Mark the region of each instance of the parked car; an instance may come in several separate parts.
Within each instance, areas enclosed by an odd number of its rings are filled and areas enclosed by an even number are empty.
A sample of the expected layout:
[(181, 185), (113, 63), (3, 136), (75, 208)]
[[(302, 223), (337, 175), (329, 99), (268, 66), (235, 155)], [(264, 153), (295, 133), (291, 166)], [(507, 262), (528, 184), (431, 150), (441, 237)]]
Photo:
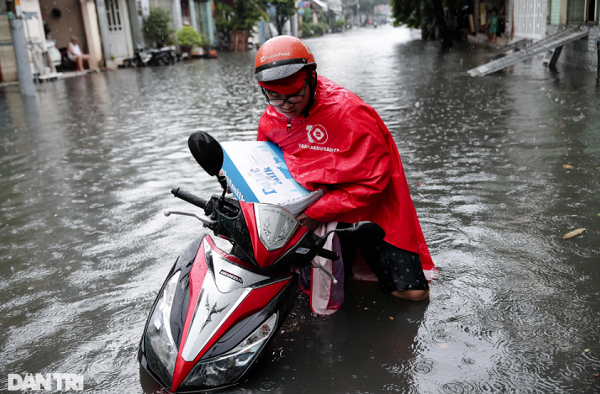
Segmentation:
[(56, 40), (52, 39), (46, 39), (46, 50), (49, 54), (51, 61), (55, 68), (61, 66), (62, 60), (61, 52), (59, 50), (56, 45)]

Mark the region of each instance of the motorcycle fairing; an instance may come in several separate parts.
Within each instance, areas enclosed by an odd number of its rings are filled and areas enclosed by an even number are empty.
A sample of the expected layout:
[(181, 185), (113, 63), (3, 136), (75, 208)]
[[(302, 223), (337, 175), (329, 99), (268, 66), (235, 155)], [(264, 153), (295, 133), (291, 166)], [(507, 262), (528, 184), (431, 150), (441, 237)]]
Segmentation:
[(293, 275), (264, 276), (251, 271), (246, 267), (241, 265), (242, 261), (220, 250), (209, 237), (205, 237), (200, 245), (189, 274), (189, 302), (171, 386), (171, 391), (176, 391), (193, 367), (214, 344), (239, 322), (265, 308), (291, 281)]
[[(175, 271), (181, 271), (180, 280), (181, 284), (180, 288), (188, 288), (189, 273), (204, 236), (198, 238), (188, 245), (184, 251), (180, 255), (171, 269), (158, 294), (162, 294), (165, 286)], [(170, 318), (171, 331), (176, 345), (179, 346), (185, 322), (185, 312), (188, 308), (189, 298), (189, 292), (178, 290), (175, 295), (174, 302), (174, 306)], [(152, 313), (150, 313), (146, 323), (143, 336), (140, 342), (140, 347), (138, 357), (141, 364), (148, 370), (145, 355), (146, 352), (144, 339)], [(151, 311), (155, 310), (160, 297), (157, 297), (154, 302)], [(180, 313), (173, 313), (176, 311)]]
[(279, 312), (279, 321), (277, 329), (282, 325), (293, 306), (297, 292), (297, 285), (298, 279), (295, 275), (292, 280), (264, 309), (260, 310), (254, 314), (243, 319), (228, 331), (201, 357), (201, 361), (209, 359), (228, 352), (236, 346), (272, 315), (276, 312)]
[[(251, 239), (253, 251), (258, 265), (262, 268), (268, 268), (280, 262), (281, 257), (292, 249), (297, 249), (301, 240), (305, 238), (308, 233), (306, 228), (298, 225), (294, 226), (288, 220), (274, 221), (271, 223), (260, 223), (257, 217), (262, 209), (259, 207), (267, 204), (260, 204), (240, 202), (240, 207), (243, 213)], [(273, 237), (283, 237), (287, 242), (278, 242), (282, 246), (275, 249), (268, 250), (261, 238), (266, 238), (265, 232), (270, 232)], [(281, 215), (289, 214), (282, 208), (270, 205), (271, 208), (283, 211)], [(284, 229), (286, 225), (293, 226), (292, 229)], [(297, 254), (297, 258), (302, 257)], [(305, 247), (309, 247), (308, 243)]]

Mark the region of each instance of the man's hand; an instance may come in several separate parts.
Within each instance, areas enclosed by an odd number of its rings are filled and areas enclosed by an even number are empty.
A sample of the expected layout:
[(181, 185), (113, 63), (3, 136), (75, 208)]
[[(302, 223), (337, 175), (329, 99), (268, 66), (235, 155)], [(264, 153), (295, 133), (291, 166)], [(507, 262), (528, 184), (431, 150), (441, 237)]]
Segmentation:
[(303, 213), (302, 213), (295, 218), (305, 227), (310, 231), (312, 232), (318, 228), (321, 224), (321, 222), (311, 218), (305, 214)]

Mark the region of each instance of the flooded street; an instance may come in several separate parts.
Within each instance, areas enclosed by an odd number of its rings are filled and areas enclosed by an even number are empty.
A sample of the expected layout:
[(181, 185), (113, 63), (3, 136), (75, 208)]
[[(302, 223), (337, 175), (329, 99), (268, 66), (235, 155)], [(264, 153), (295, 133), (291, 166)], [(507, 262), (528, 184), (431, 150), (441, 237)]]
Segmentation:
[[(600, 271), (600, 88), (596, 74), (562, 68), (553, 72), (543, 68), (539, 58), (485, 78), (470, 78), (465, 72), (489, 59), (484, 49), (460, 44), (444, 52), (436, 42), (421, 42), (419, 32), (385, 27), (377, 29), (363, 29), (306, 40), (317, 60), (319, 73), (347, 87), (376, 109), (396, 139), (420, 222), (441, 277), (432, 283), (429, 302), (407, 302), (380, 294), (376, 283), (352, 281), (344, 307), (329, 318), (312, 316), (306, 296), (301, 296), (286, 323), (267, 350), (268, 354), (243, 384), (223, 393), (600, 393), (600, 387)], [(187, 138), (194, 129), (201, 128), (221, 141), (254, 139), (265, 101), (253, 78), (254, 50), (247, 53), (220, 53), (218, 59), (183, 62), (171, 67), (121, 70), (56, 81), (42, 86), (33, 100), (22, 99), (16, 85), (0, 89), (0, 392), (6, 388), (8, 373), (83, 373), (85, 393), (141, 393), (159, 390), (139, 372), (137, 349), (151, 305), (175, 259), (185, 246), (206, 231), (192, 218), (163, 216), (165, 209), (191, 210), (189, 205), (172, 197), (170, 188), (181, 187), (205, 198), (221, 189), (196, 163), (187, 148)], [(588, 230), (566, 241), (561, 236), (579, 227)]]

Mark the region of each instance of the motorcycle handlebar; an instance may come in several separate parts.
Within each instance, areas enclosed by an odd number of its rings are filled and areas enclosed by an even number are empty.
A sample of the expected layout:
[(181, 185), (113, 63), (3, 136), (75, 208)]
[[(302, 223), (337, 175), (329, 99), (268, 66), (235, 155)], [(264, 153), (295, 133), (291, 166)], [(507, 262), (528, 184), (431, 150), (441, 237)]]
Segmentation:
[(174, 188), (170, 191), (174, 196), (194, 205), (203, 209), (205, 209), (207, 205), (207, 201), (203, 199), (192, 194), (182, 190), (179, 188)]
[(330, 250), (325, 249), (321, 249), (317, 254), (319, 256), (330, 260), (335, 261), (339, 259), (339, 254)]

